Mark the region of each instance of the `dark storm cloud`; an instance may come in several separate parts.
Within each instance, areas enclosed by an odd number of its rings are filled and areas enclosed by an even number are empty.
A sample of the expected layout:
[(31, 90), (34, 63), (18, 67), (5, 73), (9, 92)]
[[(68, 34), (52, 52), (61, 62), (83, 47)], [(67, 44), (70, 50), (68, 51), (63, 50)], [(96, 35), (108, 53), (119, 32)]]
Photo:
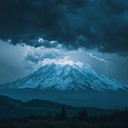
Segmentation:
[[(41, 38), (37, 39), (39, 40), (33, 40), (33, 46), (35, 47), (39, 47), (43, 46), (47, 48), (57, 48), (58, 49), (63, 47), (58, 43), (60, 42), (56, 41), (51, 41), (45, 40)], [(37, 42), (38, 42), (38, 43), (37, 44)]]
[[(28, 44), (37, 46), (41, 46), (37, 40), (36, 45), (34, 40), (42, 37), (47, 40), (56, 40), (68, 48), (74, 49), (82, 47), (89, 49), (97, 48), (103, 52), (118, 53), (122, 55), (128, 55), (128, 31), (127, 33), (128, 27), (128, 0), (66, 0), (9, 0), (0, 0), (0, 39), (11, 39), (14, 44), (18, 42), (23, 41)], [(52, 46), (55, 47), (57, 46)]]

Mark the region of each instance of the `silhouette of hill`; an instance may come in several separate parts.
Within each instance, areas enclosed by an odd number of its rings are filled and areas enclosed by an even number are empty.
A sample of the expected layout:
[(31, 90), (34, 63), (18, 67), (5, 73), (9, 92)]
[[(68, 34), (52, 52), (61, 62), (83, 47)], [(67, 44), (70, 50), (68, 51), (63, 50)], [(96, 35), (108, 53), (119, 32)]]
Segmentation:
[[(47, 116), (50, 112), (52, 117), (53, 116), (54, 116), (61, 111), (61, 109), (62, 105), (65, 107), (67, 114), (70, 117), (74, 116), (82, 109), (83, 109), (82, 107), (78, 107), (66, 105), (57, 103), (51, 101), (35, 99), (31, 100), (27, 102), (21, 102), (23, 101), (13, 99), (9, 97), (0, 95), (0, 118), (14, 118), (27, 116), (31, 114), (38, 115)], [(92, 108), (91, 108), (85, 107), (86, 111), (91, 115), (108, 114), (113, 112), (115, 110), (110, 109), (106, 110), (108, 109)]]

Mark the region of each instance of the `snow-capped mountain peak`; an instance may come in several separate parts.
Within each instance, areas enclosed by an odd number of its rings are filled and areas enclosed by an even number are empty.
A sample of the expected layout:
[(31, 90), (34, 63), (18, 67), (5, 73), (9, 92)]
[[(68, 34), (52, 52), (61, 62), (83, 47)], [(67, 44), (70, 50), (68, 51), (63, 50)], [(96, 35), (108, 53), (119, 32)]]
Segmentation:
[(72, 65), (64, 64), (66, 65), (57, 64), (51, 63), (53, 64), (49, 64), (45, 65), (32, 74), (31, 74), (24, 78), (17, 80), (14, 82), (7, 84), (6, 84), (1, 87), (8, 88), (18, 88), (22, 89), (27, 88), (49, 89), (66, 90), (76, 90), (80, 89), (84, 90), (89, 89), (98, 90), (109, 89), (114, 90), (121, 89), (125, 89), (127, 88), (127, 84), (124, 83), (117, 80), (113, 78), (108, 77), (101, 74), (97, 73), (94, 71), (89, 67), (85, 65), (74, 64)]

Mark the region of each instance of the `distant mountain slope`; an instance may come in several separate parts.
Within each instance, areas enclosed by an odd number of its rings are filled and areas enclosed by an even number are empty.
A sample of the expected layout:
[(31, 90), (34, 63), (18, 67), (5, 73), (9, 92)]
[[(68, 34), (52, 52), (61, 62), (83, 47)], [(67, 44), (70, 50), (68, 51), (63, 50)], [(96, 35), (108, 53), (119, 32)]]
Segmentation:
[[(9, 118), (9, 117), (13, 118), (18, 117), (22, 117), (30, 115), (31, 114), (47, 116), (50, 112), (53, 117), (61, 111), (62, 104), (57, 103), (49, 101), (43, 100), (41, 100), (37, 99), (26, 102), (21, 102), (23, 101), (13, 99), (5, 96), (1, 96), (0, 94), (0, 118)], [(89, 115), (109, 114), (113, 112), (114, 112), (114, 110), (108, 109), (109, 110), (97, 108), (85, 108)], [(70, 106), (68, 105), (62, 105), (65, 106), (65, 109), (68, 116), (71, 117), (77, 114), (78, 114), (79, 111), (83, 109), (84, 108)], [(3, 104), (4, 103), (6, 104)]]
[(63, 91), (61, 90), (88, 90), (88, 89), (100, 91), (105, 90), (120, 90), (118, 89), (126, 90), (128, 89), (128, 85), (111, 77), (108, 77), (101, 74), (97, 73), (90, 68), (84, 65), (83, 66), (79, 66), (75, 64), (71, 66), (72, 65), (61, 65), (51, 64), (47, 64), (32, 74), (24, 78), (17, 80), (14, 82), (7, 84), (1, 85), (1, 88), (15, 88), (19, 89), (32, 88), (46, 90), (51, 89)]
[(0, 95), (0, 107), (3, 106), (12, 106), (21, 105), (22, 102), (20, 100), (16, 100), (12, 98), (5, 96)]

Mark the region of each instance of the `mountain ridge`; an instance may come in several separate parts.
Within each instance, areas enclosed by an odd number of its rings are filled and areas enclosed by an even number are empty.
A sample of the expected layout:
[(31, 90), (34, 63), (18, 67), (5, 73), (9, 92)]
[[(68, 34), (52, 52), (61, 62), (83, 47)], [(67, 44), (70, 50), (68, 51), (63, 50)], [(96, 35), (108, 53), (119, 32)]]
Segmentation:
[(49, 64), (45, 65), (33, 73), (23, 78), (17, 80), (11, 83), (5, 84), (0, 87), (3, 88), (17, 88), (21, 89), (28, 88), (36, 88), (45, 90), (48, 89), (54, 89), (63, 91), (66, 90), (87, 90), (88, 88), (94, 90), (99, 90), (97, 91), (104, 90), (117, 90), (122, 89), (127, 91), (127, 84), (124, 83), (118, 80), (111, 77), (108, 77), (99, 73), (96, 72), (87, 66), (85, 65), (80, 65), (80, 66), (76, 64), (72, 65), (67, 65), (69, 64), (63, 65), (57, 64), (51, 63), (53, 64)]
[[(50, 111), (52, 116), (54, 116), (59, 112), (61, 111), (61, 107), (64, 106), (66, 110), (69, 117), (71, 117), (77, 114), (78, 114), (79, 111), (83, 109), (83, 107), (79, 107), (69, 105), (65, 104), (61, 104), (56, 102), (53, 102), (48, 100), (34, 99), (26, 102), (22, 102), (22, 101), (11, 98), (6, 96), (0, 95), (0, 114), (0, 119), (3, 118), (10, 118), (23, 117), (27, 116), (31, 114), (38, 115), (48, 116)], [(93, 115), (108, 114), (112, 114), (110, 113), (114, 112), (114, 109), (107, 109), (88, 107), (84, 107), (87, 110), (88, 114)]]

